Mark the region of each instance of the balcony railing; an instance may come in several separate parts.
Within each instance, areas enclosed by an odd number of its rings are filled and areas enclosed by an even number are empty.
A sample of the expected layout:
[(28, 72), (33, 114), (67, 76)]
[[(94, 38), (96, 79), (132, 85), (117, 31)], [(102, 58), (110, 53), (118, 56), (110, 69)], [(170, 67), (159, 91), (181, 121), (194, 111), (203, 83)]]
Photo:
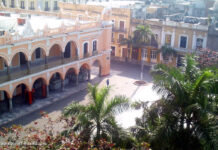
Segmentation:
[(98, 54), (98, 51), (96, 50), (92, 52), (93, 57), (94, 56)]
[[(7, 69), (1, 70), (0, 71), (0, 83), (4, 83), (4, 82), (17, 79), (25, 76), (31, 74), (43, 71), (44, 70), (58, 66), (69, 63), (74, 61), (79, 60), (78, 56), (76, 56), (72, 58), (63, 58), (60, 56), (53, 56), (51, 57), (47, 57), (45, 61), (45, 59), (36, 60), (31, 62), (29, 62), (29, 66), (28, 68), (28, 63), (25, 64), (20, 66), (14, 67), (10, 67), (10, 69), (9, 73)], [(99, 53), (97, 50), (92, 52), (92, 55), (91, 55), (88, 53), (84, 55), (84, 58), (89, 58), (87, 57), (98, 55)], [(47, 64), (46, 62), (47, 60)]]
[(121, 28), (113, 27), (112, 30), (114, 32), (121, 32), (126, 33), (127, 32), (126, 28)]

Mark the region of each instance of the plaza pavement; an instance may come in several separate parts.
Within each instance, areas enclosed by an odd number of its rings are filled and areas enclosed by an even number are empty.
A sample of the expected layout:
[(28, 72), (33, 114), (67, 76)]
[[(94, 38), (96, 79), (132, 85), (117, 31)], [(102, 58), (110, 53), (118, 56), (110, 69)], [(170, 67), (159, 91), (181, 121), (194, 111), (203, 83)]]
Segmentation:
[[(105, 77), (97, 78), (96, 77), (98, 70), (97, 68), (92, 71), (91, 82), (92, 84), (99, 83), (99, 87), (106, 86), (106, 80), (109, 79), (111, 88), (111, 92), (109, 98), (111, 98), (117, 95), (124, 95), (131, 99), (131, 101), (153, 101), (157, 100), (161, 97), (155, 93), (152, 89), (152, 79), (149, 74), (150, 68), (145, 66), (144, 71), (144, 80), (147, 84), (144, 86), (138, 86), (133, 83), (138, 80), (139, 80), (140, 76), (140, 66), (136, 65), (119, 62), (111, 62), (111, 74)], [(65, 98), (71, 102), (76, 100), (76, 97), (80, 102), (80, 103), (86, 105), (89, 101), (89, 97), (87, 93), (83, 91), (84, 96), (79, 91), (87, 88), (87, 83), (81, 83), (76, 89), (75, 87), (70, 89), (65, 88), (66, 91), (52, 95), (48, 98), (35, 103), (31, 106), (24, 109), (15, 111), (11, 114), (7, 114), (7, 116), (4, 121), (0, 119), (0, 124), (2, 124), (11, 121), (9, 122), (13, 123), (13, 119), (19, 118), (26, 119), (21, 117), (26, 114), (32, 112), (37, 109), (41, 108), (45, 112), (48, 108), (50, 113), (48, 113), (50, 117), (56, 118), (61, 115), (61, 112), (65, 106), (55, 106), (55, 104), (58, 100), (60, 104), (60, 102), (65, 101)], [(135, 118), (141, 116), (143, 110), (128, 110), (128, 111), (120, 114), (116, 116), (117, 121), (125, 128), (127, 128), (135, 124)], [(43, 122), (43, 118), (38, 118), (32, 120), (25, 124), (26, 126), (32, 125), (36, 122), (40, 122), (39, 126), (42, 126)], [(69, 97), (74, 93), (75, 97)], [(50, 109), (49, 108), (51, 104), (54, 105)], [(22, 111), (19, 113), (17, 112)], [(57, 108), (54, 107), (59, 107)]]

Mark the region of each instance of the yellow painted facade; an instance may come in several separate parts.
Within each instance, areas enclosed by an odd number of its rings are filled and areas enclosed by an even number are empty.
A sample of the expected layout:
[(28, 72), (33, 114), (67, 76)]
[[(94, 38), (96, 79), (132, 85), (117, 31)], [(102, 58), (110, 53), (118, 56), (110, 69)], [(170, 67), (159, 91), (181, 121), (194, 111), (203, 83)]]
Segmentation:
[[(132, 30), (132, 34), (133, 33), (137, 25), (149, 25), (153, 34), (158, 45), (156, 50), (160, 49), (163, 46), (168, 44), (170, 46), (176, 50), (178, 54), (182, 56), (187, 53), (190, 53), (195, 52), (202, 48), (206, 48), (208, 28), (208, 26), (200, 25), (197, 24), (179, 23), (171, 21), (161, 21), (157, 19), (140, 20), (136, 19), (132, 19), (131, 26)], [(154, 60), (153, 61), (151, 56), (149, 59), (146, 59), (149, 64), (150, 62), (157, 63), (165, 63), (161, 55), (158, 54)], [(175, 66), (177, 63), (177, 58), (171, 58), (167, 63)], [(141, 58), (141, 55), (139, 51), (139, 55), (138, 58)], [(148, 55), (150, 52), (149, 50)], [(150, 60), (151, 57), (151, 62)]]
[[(128, 38), (128, 37), (131, 33), (131, 29), (130, 25), (131, 19), (131, 10), (126, 8), (112, 8), (111, 22), (112, 20), (114, 24), (112, 28), (111, 41), (111, 46), (115, 48), (115, 53), (114, 55), (119, 58), (124, 57), (123, 55), (127, 53), (126, 51), (127, 49), (127, 45), (121, 45), (120, 42), (120, 37)], [(79, 4), (65, 3), (59, 2), (59, 5), (63, 12), (70, 14), (70, 13), (80, 15), (88, 14), (90, 16), (94, 16), (98, 15), (100, 16), (104, 8), (103, 6), (87, 5)], [(112, 52), (113, 54), (113, 49)]]

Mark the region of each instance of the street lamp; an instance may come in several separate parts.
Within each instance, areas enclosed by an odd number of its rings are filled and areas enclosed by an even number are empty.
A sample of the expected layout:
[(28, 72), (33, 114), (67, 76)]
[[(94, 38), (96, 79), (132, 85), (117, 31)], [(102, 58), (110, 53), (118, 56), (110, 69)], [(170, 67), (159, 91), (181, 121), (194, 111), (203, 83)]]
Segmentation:
[(143, 80), (144, 66), (145, 56), (145, 52), (144, 48), (142, 48), (142, 52), (141, 61), (141, 79), (140, 77), (141, 81)]

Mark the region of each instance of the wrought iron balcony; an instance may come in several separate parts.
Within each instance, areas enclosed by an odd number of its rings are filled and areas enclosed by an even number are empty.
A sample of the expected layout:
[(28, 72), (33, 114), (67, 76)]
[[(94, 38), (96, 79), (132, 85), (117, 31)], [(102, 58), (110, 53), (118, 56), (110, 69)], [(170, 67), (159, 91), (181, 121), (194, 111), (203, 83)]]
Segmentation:
[(114, 32), (121, 32), (126, 33), (127, 32), (126, 28), (121, 28), (113, 27), (112, 30)]

